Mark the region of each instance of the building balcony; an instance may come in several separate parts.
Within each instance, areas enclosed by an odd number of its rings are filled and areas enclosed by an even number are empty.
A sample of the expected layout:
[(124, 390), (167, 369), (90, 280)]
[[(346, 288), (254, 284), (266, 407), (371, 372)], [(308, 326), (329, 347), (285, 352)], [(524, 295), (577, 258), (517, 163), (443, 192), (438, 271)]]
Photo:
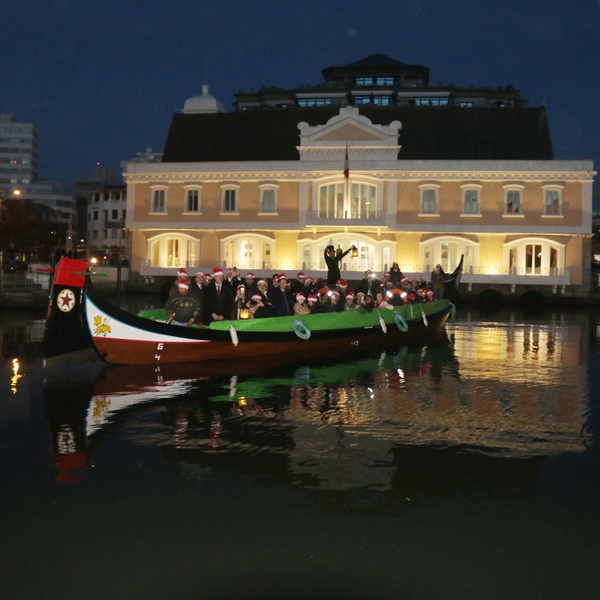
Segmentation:
[(355, 215), (347, 211), (336, 213), (332, 216), (328, 216), (324, 213), (320, 211), (307, 211), (305, 214), (305, 222), (307, 226), (319, 226), (330, 227), (334, 226), (345, 227), (380, 227), (387, 226), (387, 211), (365, 211)]

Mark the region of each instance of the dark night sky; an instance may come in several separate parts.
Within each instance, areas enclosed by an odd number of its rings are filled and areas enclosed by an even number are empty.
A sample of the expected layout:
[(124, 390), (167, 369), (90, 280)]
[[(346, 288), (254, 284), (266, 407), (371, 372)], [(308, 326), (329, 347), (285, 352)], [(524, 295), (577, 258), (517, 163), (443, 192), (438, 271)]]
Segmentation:
[(378, 52), (400, 61), (430, 67), (430, 83), (452, 83), (458, 86), (505, 86), (511, 83), (532, 106), (546, 105), (556, 159), (593, 159), (597, 170), (600, 162), (600, 0), (375, 0), (318, 0), (262, 2), (206, 0), (201, 2), (145, 0), (3, 0), (0, 16), (0, 108), (36, 125), (39, 136), (39, 178), (64, 180), (70, 189), (74, 179), (89, 177), (96, 161), (118, 169), (120, 162), (149, 146), (161, 152), (173, 112), (181, 110), (186, 99), (201, 92), (203, 82), (227, 110), (232, 110), (233, 92), (269, 86), (291, 87), (322, 82), (321, 68), (348, 64)]

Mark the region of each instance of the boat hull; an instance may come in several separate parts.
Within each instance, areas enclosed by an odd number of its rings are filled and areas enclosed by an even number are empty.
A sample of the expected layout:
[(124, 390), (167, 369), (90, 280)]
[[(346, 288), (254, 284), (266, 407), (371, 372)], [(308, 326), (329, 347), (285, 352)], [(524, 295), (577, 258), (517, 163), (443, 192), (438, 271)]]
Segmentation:
[(382, 349), (399, 345), (421, 345), (429, 339), (445, 335), (444, 326), (453, 308), (449, 301), (440, 301), (424, 308), (403, 307), (395, 311), (382, 310), (367, 314), (338, 313), (334, 315), (311, 315), (304, 317), (279, 317), (251, 322), (233, 321), (204, 328), (176, 326), (143, 318), (129, 313), (96, 297), (86, 272), (86, 262), (63, 258), (59, 264), (52, 289), (45, 333), (45, 363), (47, 367), (77, 360), (87, 362), (94, 360), (111, 364), (138, 365), (157, 365), (177, 363), (220, 363), (228, 361), (247, 362), (263, 361), (273, 366), (298, 360), (325, 357), (360, 356), (369, 349)]

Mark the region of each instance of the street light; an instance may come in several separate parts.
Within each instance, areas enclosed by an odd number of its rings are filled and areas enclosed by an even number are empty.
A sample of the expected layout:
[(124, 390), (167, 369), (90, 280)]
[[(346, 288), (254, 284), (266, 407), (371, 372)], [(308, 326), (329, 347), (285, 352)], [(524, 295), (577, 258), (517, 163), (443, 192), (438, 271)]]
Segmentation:
[(8, 199), (12, 196), (20, 196), (22, 191), (18, 189), (14, 189), (6, 195), (4, 196), (0, 196), (0, 221), (2, 217), (2, 206), (4, 201)]

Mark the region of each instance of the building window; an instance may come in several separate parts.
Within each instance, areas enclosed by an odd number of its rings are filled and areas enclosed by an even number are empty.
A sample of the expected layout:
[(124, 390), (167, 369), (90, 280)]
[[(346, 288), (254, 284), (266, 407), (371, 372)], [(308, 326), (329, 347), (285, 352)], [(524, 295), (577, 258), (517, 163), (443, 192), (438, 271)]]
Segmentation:
[(479, 255), (479, 246), (473, 243), (468, 240), (457, 237), (439, 237), (421, 244), (420, 249), (420, 259), (422, 263), (432, 269), (438, 262), (446, 273), (450, 273), (458, 266), (461, 256), (464, 256), (463, 271), (467, 272), (475, 266)]
[(299, 98), (298, 101), (298, 106), (303, 107), (318, 107), (331, 106), (332, 102), (331, 98)]
[(260, 213), (276, 213), (277, 199), (277, 186), (260, 186), (261, 193), (260, 198)]
[(441, 106), (449, 104), (449, 97), (415, 97), (412, 102), (417, 106)]
[(193, 188), (185, 188), (185, 213), (200, 213), (200, 188), (195, 187)]
[(222, 201), (222, 213), (237, 214), (238, 210), (238, 194), (239, 186), (231, 187), (223, 188)]
[(376, 186), (372, 185), (356, 183), (352, 183), (351, 187), (350, 208), (350, 218), (357, 219), (359, 218), (364, 219), (373, 218), (376, 213)]
[(438, 198), (439, 186), (429, 186), (427, 187), (421, 187), (420, 214), (425, 215), (438, 215), (439, 211), (438, 204)]
[(562, 216), (562, 188), (556, 186), (552, 187), (543, 186), (544, 196), (544, 203), (543, 216)]
[(150, 266), (157, 267), (196, 267), (199, 254), (199, 241), (189, 236), (183, 235), (178, 236), (171, 234), (156, 236), (148, 241), (148, 256), (150, 256)]
[(515, 187), (505, 188), (505, 204), (504, 215), (514, 215), (523, 216), (522, 192), (523, 188), (521, 185), (518, 189)]
[(114, 220), (118, 220), (118, 209), (113, 209), (111, 212), (111, 219)]
[(321, 186), (319, 190), (319, 218), (336, 218), (341, 219), (344, 215), (344, 184), (340, 183)]
[(360, 86), (366, 86), (373, 85), (373, 77), (356, 77), (355, 80), (355, 85)]
[(152, 200), (151, 213), (166, 213), (166, 188), (156, 188), (152, 190)]
[(377, 95), (375, 96), (374, 96), (372, 101), (374, 105), (381, 106), (389, 106), (391, 103), (391, 96), (387, 95)]
[(376, 85), (381, 86), (395, 85), (395, 78), (393, 77), (377, 77), (376, 80)]
[(462, 215), (480, 215), (480, 192), (481, 186), (472, 187), (463, 187)]
[(354, 104), (358, 106), (363, 105), (367, 105), (372, 103), (372, 99), (370, 95), (362, 95), (358, 96), (354, 96), (353, 99)]
[(528, 239), (530, 240), (521, 240), (513, 242), (505, 247), (505, 265), (509, 267), (511, 271), (519, 275), (539, 275), (544, 276), (555, 275), (558, 269), (564, 268), (564, 246), (550, 243), (546, 240)]

